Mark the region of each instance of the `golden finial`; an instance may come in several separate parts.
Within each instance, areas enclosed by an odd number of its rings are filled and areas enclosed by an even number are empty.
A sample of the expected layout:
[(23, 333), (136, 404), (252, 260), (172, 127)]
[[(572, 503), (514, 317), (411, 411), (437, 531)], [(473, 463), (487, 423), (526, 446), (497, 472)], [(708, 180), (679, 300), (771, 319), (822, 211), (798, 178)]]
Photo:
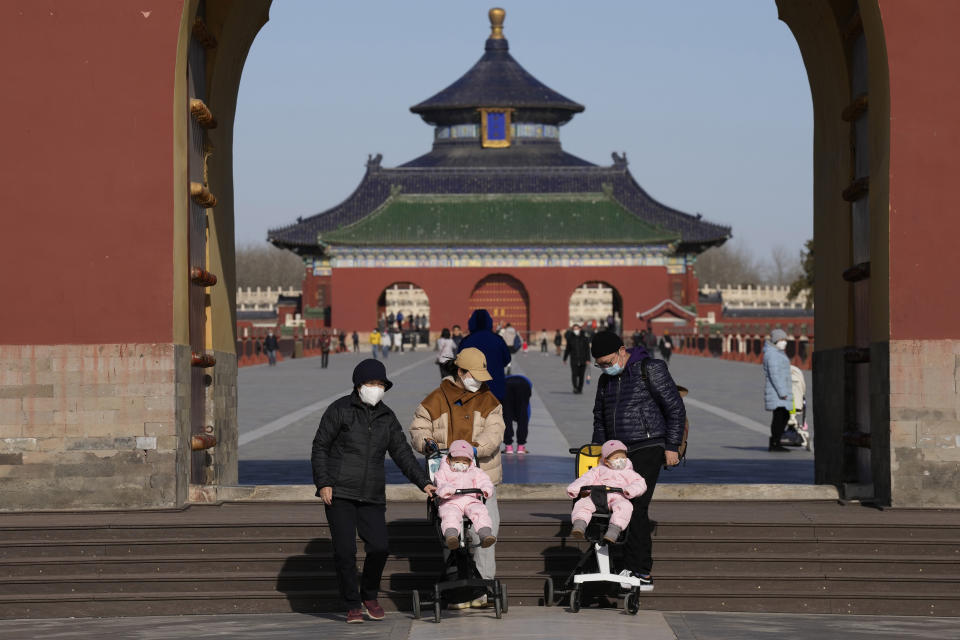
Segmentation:
[(501, 8), (492, 8), (489, 12), (489, 18), (491, 25), (491, 32), (490, 39), (503, 39), (503, 24), (505, 16), (505, 10)]

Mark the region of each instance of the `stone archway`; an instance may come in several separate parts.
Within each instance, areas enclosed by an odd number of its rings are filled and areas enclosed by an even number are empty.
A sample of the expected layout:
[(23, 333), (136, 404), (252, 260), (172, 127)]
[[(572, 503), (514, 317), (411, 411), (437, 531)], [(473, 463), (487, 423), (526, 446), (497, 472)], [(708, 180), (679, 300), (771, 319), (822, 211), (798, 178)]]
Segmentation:
[(495, 331), (498, 325), (511, 324), (523, 338), (528, 338), (529, 326), (529, 296), (523, 283), (512, 276), (505, 274), (492, 274), (479, 281), (473, 288), (468, 304), (470, 314), (477, 309), (487, 309), (493, 320)]

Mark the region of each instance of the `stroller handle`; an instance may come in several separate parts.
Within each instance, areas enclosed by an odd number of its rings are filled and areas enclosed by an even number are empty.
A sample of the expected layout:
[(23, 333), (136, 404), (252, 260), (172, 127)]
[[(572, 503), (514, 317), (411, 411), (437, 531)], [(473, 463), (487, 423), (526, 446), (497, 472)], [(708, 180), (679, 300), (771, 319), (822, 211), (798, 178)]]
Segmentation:
[(623, 494), (624, 492), (622, 488), (603, 485), (586, 485), (582, 487), (581, 486), (581, 490), (602, 490), (608, 493), (618, 493)]
[(483, 491), (478, 488), (464, 488), (462, 489), (458, 489), (455, 491), (455, 495), (459, 495), (478, 494), (482, 495)]

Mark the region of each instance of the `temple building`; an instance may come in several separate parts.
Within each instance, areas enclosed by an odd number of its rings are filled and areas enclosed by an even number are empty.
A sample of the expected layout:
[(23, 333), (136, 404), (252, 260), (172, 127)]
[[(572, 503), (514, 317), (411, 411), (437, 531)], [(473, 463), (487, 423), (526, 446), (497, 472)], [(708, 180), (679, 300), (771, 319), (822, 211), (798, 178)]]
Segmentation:
[[(268, 233), (271, 243), (303, 255), (307, 265), (303, 302), (305, 309), (328, 308), (327, 324), (347, 330), (370, 331), (384, 309), (385, 291), (421, 290), (419, 305), (429, 309), (432, 330), (464, 323), (474, 308), (488, 308), (497, 323), (511, 323), (521, 331), (566, 326), (580, 311), (619, 316), (625, 331), (649, 326), (651, 308), (685, 323), (696, 316), (687, 307), (698, 301), (698, 284), (692, 268), (698, 254), (729, 239), (731, 229), (663, 205), (642, 189), (628, 169), (626, 154), (613, 153), (610, 166), (597, 166), (563, 150), (559, 130), (585, 107), (544, 85), (512, 58), (503, 31), (504, 11), (490, 10), (491, 31), (481, 60), (448, 87), (410, 109), (434, 129), (432, 150), (395, 168), (383, 167), (380, 154), (370, 158), (362, 181), (344, 203)], [(607, 305), (585, 305), (590, 290), (602, 293)]]

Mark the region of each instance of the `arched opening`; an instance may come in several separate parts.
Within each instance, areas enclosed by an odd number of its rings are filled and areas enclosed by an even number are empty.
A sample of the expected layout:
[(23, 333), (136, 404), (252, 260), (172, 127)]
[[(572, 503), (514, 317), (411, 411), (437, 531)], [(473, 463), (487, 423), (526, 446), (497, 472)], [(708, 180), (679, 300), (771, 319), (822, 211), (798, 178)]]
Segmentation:
[(597, 330), (605, 328), (620, 334), (623, 328), (623, 300), (619, 291), (608, 283), (600, 281), (591, 281), (579, 285), (570, 296), (569, 303), (568, 326), (575, 324), (585, 325)]
[(425, 290), (412, 282), (398, 282), (386, 286), (377, 299), (375, 323), (381, 331), (387, 330), (394, 338), (399, 336), (403, 343), (394, 346), (399, 348), (405, 345), (412, 347), (429, 343), (430, 315), (430, 300)]
[(493, 274), (482, 279), (475, 285), (469, 298), (468, 307), (470, 313), (478, 309), (486, 309), (493, 318), (494, 332), (510, 323), (522, 337), (528, 338), (529, 326), (529, 297), (526, 289), (522, 282), (509, 275), (503, 274)]

